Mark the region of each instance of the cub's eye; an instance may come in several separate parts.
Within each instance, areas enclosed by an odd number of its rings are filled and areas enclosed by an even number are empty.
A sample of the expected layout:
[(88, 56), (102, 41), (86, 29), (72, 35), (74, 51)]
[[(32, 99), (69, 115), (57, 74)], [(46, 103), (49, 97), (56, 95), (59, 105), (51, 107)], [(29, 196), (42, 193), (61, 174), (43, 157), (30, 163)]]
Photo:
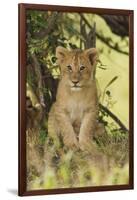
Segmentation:
[(69, 71), (72, 71), (72, 69), (71, 65), (68, 65), (67, 67)]
[(80, 66), (80, 71), (84, 70), (85, 68), (85, 66), (83, 65)]

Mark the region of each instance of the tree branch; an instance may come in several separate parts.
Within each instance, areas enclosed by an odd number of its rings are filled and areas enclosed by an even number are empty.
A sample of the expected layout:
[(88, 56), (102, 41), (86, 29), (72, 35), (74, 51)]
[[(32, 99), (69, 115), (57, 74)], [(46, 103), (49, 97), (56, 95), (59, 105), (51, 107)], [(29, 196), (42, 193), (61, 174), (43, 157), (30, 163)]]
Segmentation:
[[(118, 52), (126, 55), (129, 55), (128, 52), (124, 51), (120, 49), (119, 49), (117, 44), (115, 45), (109, 44), (111, 43), (107, 41), (109, 40), (98, 33), (96, 31), (96, 35), (98, 39), (99, 39), (109, 47)], [(93, 27), (89, 24), (88, 20), (84, 17), (84, 15), (80, 13), (80, 15), (83, 20), (87, 26), (91, 29), (93, 29)]]
[(37, 59), (36, 55), (33, 53), (31, 56), (32, 59), (34, 64), (35, 72), (37, 76), (38, 82), (38, 86), (39, 96), (40, 104), (44, 107), (45, 107), (44, 98), (43, 92), (42, 91), (43, 85), (42, 80), (43, 82), (41, 72), (41, 68)]
[(127, 132), (128, 132), (128, 129), (126, 127), (117, 116), (108, 109), (108, 108), (101, 104), (99, 104), (100, 109), (106, 112), (115, 122), (119, 125), (121, 129)]
[(104, 15), (100, 15), (106, 22), (110, 28), (112, 32), (122, 37), (129, 36), (129, 18), (128, 16), (124, 16), (120, 15), (121, 16), (112, 15), (110, 18), (110, 15), (106, 15), (106, 14)]

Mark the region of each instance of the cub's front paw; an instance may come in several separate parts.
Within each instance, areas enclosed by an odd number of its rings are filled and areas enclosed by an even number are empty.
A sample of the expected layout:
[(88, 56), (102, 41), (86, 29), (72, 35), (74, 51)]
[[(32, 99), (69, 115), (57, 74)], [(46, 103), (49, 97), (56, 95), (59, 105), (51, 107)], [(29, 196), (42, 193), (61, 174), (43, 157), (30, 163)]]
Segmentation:
[(63, 141), (65, 146), (67, 146), (69, 148), (79, 148), (79, 144), (77, 139), (75, 135), (74, 134), (70, 134), (66, 136), (64, 136), (64, 140)]
[(79, 148), (83, 151), (90, 151), (92, 146), (92, 138), (91, 137), (87, 137), (83, 136), (85, 137), (79, 137)]

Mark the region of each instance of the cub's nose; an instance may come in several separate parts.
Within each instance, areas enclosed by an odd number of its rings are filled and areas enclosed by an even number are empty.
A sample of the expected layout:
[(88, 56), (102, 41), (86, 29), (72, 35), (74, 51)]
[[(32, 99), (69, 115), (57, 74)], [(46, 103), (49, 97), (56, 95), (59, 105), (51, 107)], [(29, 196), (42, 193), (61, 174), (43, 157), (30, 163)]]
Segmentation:
[(71, 82), (76, 85), (79, 81), (77, 80), (73, 81)]

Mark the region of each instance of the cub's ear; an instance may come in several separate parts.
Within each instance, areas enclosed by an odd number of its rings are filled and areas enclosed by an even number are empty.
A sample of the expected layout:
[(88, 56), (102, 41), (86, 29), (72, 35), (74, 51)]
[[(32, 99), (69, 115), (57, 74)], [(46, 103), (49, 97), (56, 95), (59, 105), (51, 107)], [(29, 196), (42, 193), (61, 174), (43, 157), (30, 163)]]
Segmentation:
[(99, 58), (99, 56), (98, 52), (96, 48), (92, 48), (85, 50), (85, 53), (88, 57), (90, 61), (92, 66), (96, 66), (97, 62)]
[(68, 50), (65, 48), (61, 46), (58, 46), (56, 49), (56, 51), (57, 63), (60, 64), (64, 61), (65, 58), (68, 53)]

